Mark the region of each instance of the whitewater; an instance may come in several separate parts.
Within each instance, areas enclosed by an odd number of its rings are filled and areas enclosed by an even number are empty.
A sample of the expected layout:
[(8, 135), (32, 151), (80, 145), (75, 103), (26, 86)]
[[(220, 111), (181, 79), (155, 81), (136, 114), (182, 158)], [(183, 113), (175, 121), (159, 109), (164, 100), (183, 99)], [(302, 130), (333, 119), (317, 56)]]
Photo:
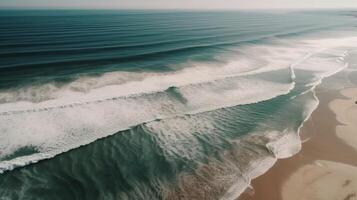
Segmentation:
[[(42, 51), (26, 50), (26, 44), (20, 52), (5, 52), (0, 49), (0, 53), (9, 57), (20, 57), (38, 53), (46, 55), (36, 72), (36, 61), (28, 61), (29, 68), (24, 68), (22, 63), (15, 66), (10, 59), (1, 64), (0, 71), (14, 77), (11, 81), (1, 82), (0, 101), (0, 182), (11, 186), (11, 179), (5, 180), (10, 173), (17, 174), (23, 182), (22, 188), (30, 197), (39, 198), (36, 193), (31, 193), (31, 182), (50, 180), (56, 182), (56, 172), (77, 178), (83, 191), (88, 191), (93, 181), (105, 182), (101, 175), (110, 166), (115, 167), (109, 173), (121, 175), (111, 192), (106, 193), (101, 186), (97, 186), (97, 199), (120, 197), (126, 199), (176, 199), (182, 195), (187, 199), (202, 198), (208, 193), (212, 199), (236, 199), (249, 185), (251, 180), (267, 171), (278, 159), (290, 157), (301, 150), (299, 130), (319, 104), (314, 92), (324, 78), (331, 76), (349, 67), (348, 58), (350, 52), (356, 50), (357, 38), (354, 30), (335, 30), (350, 21), (346, 22), (334, 24), (334, 30), (318, 30), (304, 33), (308, 30), (293, 31), (293, 35), (286, 36), (286, 30), (236, 44), (231, 41), (229, 46), (221, 48), (221, 41), (217, 46), (218, 52), (212, 50), (210, 59), (199, 59), (174, 57), (190, 48), (199, 36), (193, 37), (189, 40), (178, 40), (189, 42), (187, 46), (177, 52), (170, 45), (162, 57), (169, 57), (169, 52), (175, 52), (165, 69), (152, 69), (148, 66), (158, 65), (159, 60), (152, 60), (164, 50), (154, 52), (141, 46), (125, 44), (125, 39), (121, 47), (108, 47), (109, 52), (98, 51), (96, 66), (108, 65), (103, 71), (87, 67), (87, 59), (89, 64), (94, 49), (85, 46), (60, 50), (48, 49)], [(46, 77), (44, 72), (49, 73), (59, 64), (77, 65), (78, 71), (64, 68), (50, 76)], [(116, 48), (125, 49), (135, 48), (136, 55), (130, 55), (123, 59), (124, 53), (114, 54)], [(46, 63), (53, 57), (68, 51), (73, 53), (60, 62)], [(135, 69), (116, 69), (115, 64), (141, 66)], [(6, 187), (0, 193), (6, 197), (16, 191)], [(75, 51), (88, 52), (77, 61)], [(67, 166), (65, 173), (55, 167), (59, 165)], [(22, 81), (22, 73), (27, 71), (31, 74)], [(206, 47), (196, 46), (201, 51), (210, 51)], [(90, 179), (88, 175), (97, 173), (99, 177)], [(231, 34), (220, 35), (228, 41)], [(43, 172), (47, 165), (53, 172)], [(143, 62), (148, 62), (147, 69), (141, 67)], [(187, 51), (189, 56), (194, 55), (196, 51)], [(58, 32), (48, 38), (58, 38)], [(137, 167), (141, 168), (136, 174), (132, 172)], [(209, 33), (215, 34), (216, 28), (212, 28)], [(115, 57), (103, 62), (109, 55)], [(201, 19), (194, 23), (207, 23)], [(122, 186), (123, 182), (127, 182), (128, 188)], [(120, 17), (130, 17), (131, 13)], [(21, 33), (25, 38), (31, 36)], [(145, 59), (140, 55), (148, 55)]]

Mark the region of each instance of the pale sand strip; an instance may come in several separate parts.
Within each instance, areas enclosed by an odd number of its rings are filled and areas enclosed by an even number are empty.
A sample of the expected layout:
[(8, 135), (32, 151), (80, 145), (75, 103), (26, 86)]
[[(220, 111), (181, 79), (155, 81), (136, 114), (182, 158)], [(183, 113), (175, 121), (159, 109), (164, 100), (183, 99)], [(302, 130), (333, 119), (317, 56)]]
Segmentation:
[(357, 199), (357, 167), (336, 162), (319, 160), (312, 164), (305, 165), (297, 170), (284, 184), (282, 188), (282, 198), (288, 200), (353, 200)]
[(336, 135), (341, 139), (354, 148), (357, 149), (357, 106), (356, 102), (357, 96), (357, 89), (355, 88), (351, 88), (341, 91), (341, 94), (348, 98), (349, 99), (337, 99), (331, 102), (329, 105), (330, 108), (336, 115), (337, 120), (342, 124), (337, 126), (336, 129)]
[[(282, 186), (282, 199), (293, 200), (299, 200), (303, 199), (310, 200), (331, 200), (335, 199), (348, 200), (357, 199), (357, 167), (341, 163), (322, 160), (318, 160), (312, 164), (308, 164), (300, 168), (294, 173), (289, 178)], [(335, 99), (329, 103), (329, 108), (335, 113), (337, 121), (343, 124), (336, 126), (336, 135), (349, 145), (357, 150), (357, 106), (354, 99), (357, 97), (357, 88), (350, 88), (341, 91), (341, 94), (348, 99)]]
[(357, 107), (355, 103), (357, 99), (357, 88), (352, 89), (346, 89), (338, 92), (319, 90), (317, 95), (320, 100), (320, 104), (309, 120), (305, 123), (301, 133), (302, 140), (306, 140), (302, 147), (301, 152), (291, 158), (280, 160), (265, 174), (252, 181), (252, 185), (255, 191), (243, 194), (240, 199), (247, 200), (343, 200), (357, 200), (357, 131), (356, 127)]

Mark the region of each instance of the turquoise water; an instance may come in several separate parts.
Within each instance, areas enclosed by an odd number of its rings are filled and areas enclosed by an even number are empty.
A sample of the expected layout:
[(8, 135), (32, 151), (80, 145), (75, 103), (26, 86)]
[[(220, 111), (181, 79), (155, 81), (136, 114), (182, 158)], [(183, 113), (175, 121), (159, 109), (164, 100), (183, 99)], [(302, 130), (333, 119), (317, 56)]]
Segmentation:
[[(260, 175), (272, 166), (277, 159), (292, 156), (300, 150), (301, 144), (298, 133), (301, 126), (318, 104), (314, 89), (322, 79), (347, 68), (357, 42), (355, 26), (356, 20), (353, 11), (249, 12), (128, 11), (43, 11), (2, 11), (0, 13), (0, 173), (0, 199), (234, 199), (246, 188), (252, 178)], [(350, 77), (354, 77), (354, 71), (348, 71)]]

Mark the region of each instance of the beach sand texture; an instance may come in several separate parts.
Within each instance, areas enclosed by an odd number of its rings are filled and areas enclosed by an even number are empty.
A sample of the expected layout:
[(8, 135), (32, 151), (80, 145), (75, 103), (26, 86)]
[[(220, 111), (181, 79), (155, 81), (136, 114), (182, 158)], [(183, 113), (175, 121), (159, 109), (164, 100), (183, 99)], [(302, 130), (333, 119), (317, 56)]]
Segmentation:
[(337, 114), (336, 115), (337, 121), (341, 123), (341, 125), (336, 126), (336, 135), (341, 139), (347, 143), (347, 144), (356, 149), (357, 149), (357, 106), (356, 102), (357, 96), (357, 89), (353, 88), (349, 88), (342, 91), (340, 93), (348, 99), (337, 99), (331, 102), (329, 107), (330, 107), (332, 111)]
[(294, 173), (285, 183), (282, 188), (282, 198), (292, 200), (339, 200), (348, 200), (357, 199), (357, 167), (340, 163), (330, 161), (320, 160), (313, 164), (309, 164), (304, 166)]
[(280, 160), (265, 174), (252, 181), (252, 188), (241, 196), (240, 199), (247, 200), (353, 200), (357, 199), (357, 106), (356, 102), (357, 96), (357, 88), (348, 88), (340, 91), (330, 91), (318, 90), (317, 95), (320, 100), (320, 104), (311, 117), (304, 125), (300, 133), (303, 143), (301, 152), (291, 158)]

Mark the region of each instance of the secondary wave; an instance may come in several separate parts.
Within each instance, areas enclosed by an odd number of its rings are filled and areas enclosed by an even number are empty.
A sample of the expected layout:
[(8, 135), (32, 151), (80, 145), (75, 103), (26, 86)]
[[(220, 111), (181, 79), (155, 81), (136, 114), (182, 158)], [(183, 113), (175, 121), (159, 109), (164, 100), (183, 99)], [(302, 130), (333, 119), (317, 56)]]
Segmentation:
[[(123, 81), (123, 84), (93, 88), (86, 93), (73, 92), (69, 86), (57, 90), (61, 95), (51, 100), (47, 100), (34, 103), (16, 100), (1, 105), (2, 112), (0, 116), (1, 141), (0, 145), (1, 153), (1, 172), (41, 160), (92, 142), (98, 139), (139, 124), (159, 119), (171, 118), (188, 114), (194, 114), (233, 106), (261, 102), (287, 93), (292, 89), (293, 85), (290, 65), (286, 66), (292, 59), (297, 60), (298, 64), (293, 64), (294, 72), (310, 70), (316, 78), (329, 75), (341, 69), (338, 58), (343, 57), (345, 52), (337, 49), (320, 51), (320, 41), (312, 40), (308, 45), (305, 40), (300, 48), (288, 46), (269, 46), (258, 46), (246, 48), (254, 52), (265, 52), (258, 58), (264, 66), (255, 70), (238, 70), (232, 65), (226, 65), (222, 68), (214, 67), (187, 68), (178, 73), (150, 75), (145, 76), (138, 81)], [(28, 147), (35, 150), (33, 154), (22, 156), (15, 156), (17, 151)], [(303, 55), (306, 49), (318, 49), (317, 53), (311, 54), (307, 57)], [(337, 42), (345, 41), (347, 45), (353, 38), (344, 38)], [(329, 45), (331, 49), (336, 45), (336, 41)], [(308, 84), (313, 85), (315, 79), (311, 79)], [(242, 65), (247, 64), (246, 59), (242, 59)], [(283, 55), (280, 53), (288, 51), (292, 53)], [(303, 62), (295, 57), (304, 57)], [(328, 40), (321, 40), (326, 44)], [(302, 80), (294, 79), (298, 83)], [(234, 64), (239, 67), (239, 62)], [(274, 61), (272, 64), (266, 61)], [(319, 44), (317, 48), (313, 45)]]

